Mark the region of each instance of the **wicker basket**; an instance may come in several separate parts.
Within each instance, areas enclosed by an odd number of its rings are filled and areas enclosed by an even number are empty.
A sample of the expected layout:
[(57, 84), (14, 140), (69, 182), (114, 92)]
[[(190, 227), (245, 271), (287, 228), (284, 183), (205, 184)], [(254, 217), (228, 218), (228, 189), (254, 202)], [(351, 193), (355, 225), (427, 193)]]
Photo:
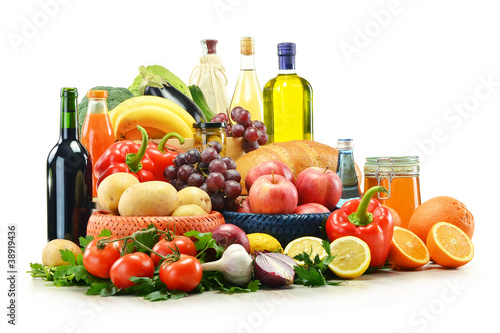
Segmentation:
[(87, 229), (87, 235), (98, 236), (102, 230), (107, 229), (111, 231), (112, 236), (118, 238), (127, 236), (145, 228), (150, 224), (154, 224), (157, 229), (164, 230), (169, 230), (175, 232), (175, 234), (180, 235), (192, 230), (196, 230), (200, 232), (209, 232), (215, 227), (224, 223), (224, 217), (218, 212), (212, 212), (211, 214), (202, 216), (119, 216), (110, 214), (105, 211), (96, 211), (91, 216), (88, 222)]
[(230, 223), (238, 226), (248, 234), (253, 233), (266, 233), (276, 238), (280, 243), (283, 248), (291, 241), (302, 236), (311, 236), (322, 237), (321, 227), (330, 213), (304, 214), (285, 214), (281, 215), (269, 214), (270, 215), (262, 214), (228, 212), (222, 212), (226, 223)]

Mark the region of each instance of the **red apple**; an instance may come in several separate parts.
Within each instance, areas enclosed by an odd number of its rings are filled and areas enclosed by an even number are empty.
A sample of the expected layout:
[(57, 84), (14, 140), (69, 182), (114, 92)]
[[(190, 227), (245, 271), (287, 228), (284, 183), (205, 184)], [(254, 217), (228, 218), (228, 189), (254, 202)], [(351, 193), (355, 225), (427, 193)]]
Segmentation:
[(297, 214), (316, 213), (330, 213), (330, 210), (326, 207), (318, 203), (308, 203), (297, 206), (296, 208), (293, 212), (293, 214)]
[(250, 201), (251, 212), (259, 214), (291, 214), (297, 206), (298, 200), (298, 193), (294, 184), (283, 176), (272, 174), (270, 175), (263, 175), (256, 179), (250, 189), (248, 198)]
[(236, 210), (234, 211), (241, 213), (252, 213), (251, 208), (249, 202), (249, 200), (247, 196), (239, 196), (237, 200)]
[(342, 182), (338, 175), (333, 171), (327, 168), (313, 167), (309, 167), (305, 169), (297, 176), (296, 185), (299, 196), (299, 205), (307, 203), (319, 203), (326, 207), (331, 211), (333, 211), (341, 197), (342, 191)]
[(284, 163), (280, 161), (274, 160), (270, 161), (262, 162), (257, 165), (250, 170), (245, 177), (245, 186), (247, 190), (247, 193), (249, 193), (251, 187), (257, 178), (263, 175), (269, 175), (272, 173), (283, 176), (295, 185), (295, 179), (293, 174), (289, 167)]

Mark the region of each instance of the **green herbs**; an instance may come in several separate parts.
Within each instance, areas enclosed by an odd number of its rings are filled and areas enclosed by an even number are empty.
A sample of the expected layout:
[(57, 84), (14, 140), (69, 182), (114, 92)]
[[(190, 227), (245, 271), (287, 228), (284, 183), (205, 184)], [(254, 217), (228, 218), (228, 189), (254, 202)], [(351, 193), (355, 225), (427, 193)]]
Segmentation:
[(295, 266), (294, 268), (296, 273), (295, 282), (293, 283), (297, 284), (312, 287), (328, 285), (339, 285), (341, 281), (333, 282), (328, 282), (325, 276), (329, 271), (327, 268), (334, 258), (331, 253), (329, 241), (323, 240), (322, 245), (327, 254), (322, 260), (317, 253), (313, 260), (308, 253), (304, 252), (301, 254), (295, 256), (294, 259), (304, 262), (304, 266)]
[[(83, 264), (83, 254), (74, 256), (73, 252), (66, 250), (61, 250), (61, 258), (69, 264), (50, 268), (39, 263), (31, 263), (29, 272), (33, 278), (39, 278), (49, 283), (49, 285), (60, 287), (67, 286), (87, 286), (86, 295), (98, 295), (104, 297), (118, 295), (135, 295), (150, 301), (161, 301), (186, 297), (188, 293), (176, 290), (168, 290), (165, 285), (160, 279), (158, 274), (160, 265), (155, 268), (155, 273), (153, 277), (133, 277), (129, 278), (135, 285), (124, 289), (119, 289), (108, 279), (99, 278), (89, 273)], [(243, 286), (237, 286), (227, 281), (219, 272), (204, 272), (201, 283), (192, 293), (200, 293), (206, 291), (218, 291), (230, 294), (242, 292), (252, 292), (259, 289), (259, 283), (256, 279)], [(123, 254), (140, 251), (150, 255), (151, 249), (160, 238), (159, 234), (164, 232), (158, 230), (151, 224), (146, 228), (135, 233), (122, 242), (120, 252)], [(202, 233), (195, 231), (189, 231), (185, 236), (194, 238), (197, 252), (197, 257), (202, 263), (206, 260), (214, 260), (221, 257), (223, 250), (214, 240), (211, 233)], [(83, 253), (94, 236), (80, 237), (80, 244)], [(98, 237), (110, 237), (112, 233), (105, 229)]]

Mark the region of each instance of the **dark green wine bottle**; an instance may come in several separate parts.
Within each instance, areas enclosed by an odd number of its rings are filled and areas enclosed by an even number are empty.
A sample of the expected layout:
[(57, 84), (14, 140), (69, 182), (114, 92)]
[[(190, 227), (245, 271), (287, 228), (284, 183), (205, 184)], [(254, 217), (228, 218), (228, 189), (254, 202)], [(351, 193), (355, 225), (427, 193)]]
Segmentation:
[(77, 123), (78, 105), (77, 101), (78, 93), (76, 88), (61, 88), (61, 129), (59, 141), (49, 153), (47, 161), (47, 214), (48, 240), (59, 239), (67, 239), (79, 244), (79, 237), (86, 235), (87, 224), (92, 210), (92, 164), (88, 152), (78, 139)]

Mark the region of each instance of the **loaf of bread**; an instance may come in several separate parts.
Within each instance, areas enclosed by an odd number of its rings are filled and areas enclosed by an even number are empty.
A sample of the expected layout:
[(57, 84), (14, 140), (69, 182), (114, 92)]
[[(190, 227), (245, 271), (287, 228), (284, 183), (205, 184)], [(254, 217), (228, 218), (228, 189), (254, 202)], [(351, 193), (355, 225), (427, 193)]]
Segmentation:
[[(323, 168), (327, 167), (335, 172), (337, 167), (338, 150), (327, 145), (314, 141), (304, 140), (294, 140), (290, 141), (273, 143), (262, 146), (258, 149), (242, 156), (236, 161), (237, 169), (241, 175), (242, 194), (248, 194), (244, 185), (244, 180), (247, 173), (255, 166), (263, 162), (274, 160), (278, 160), (286, 164), (291, 170), (295, 177), (303, 170), (310, 166), (314, 166)], [(355, 165), (359, 183), (361, 181), (361, 173), (357, 165)]]

